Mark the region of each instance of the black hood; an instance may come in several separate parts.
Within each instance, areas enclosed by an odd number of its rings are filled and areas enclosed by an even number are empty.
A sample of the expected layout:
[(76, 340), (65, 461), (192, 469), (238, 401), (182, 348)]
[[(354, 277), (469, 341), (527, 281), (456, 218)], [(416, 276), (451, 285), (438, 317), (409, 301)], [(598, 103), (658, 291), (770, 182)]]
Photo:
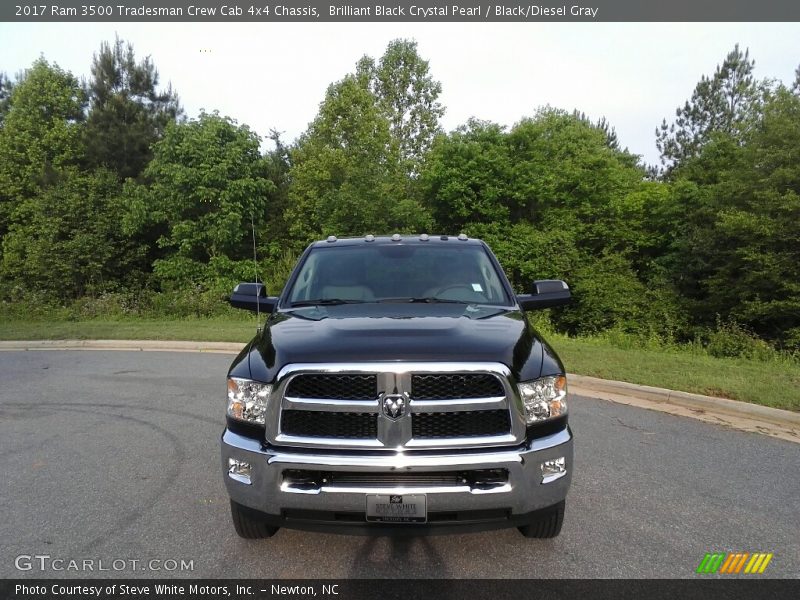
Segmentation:
[(500, 362), (508, 366), (520, 381), (563, 372), (563, 367), (555, 354), (526, 322), (522, 312), (504, 307), (457, 304), (358, 304), (301, 308), (281, 311), (270, 316), (263, 330), (239, 356), (231, 367), (230, 375), (246, 377), (270, 383), (284, 365), (296, 363), (392, 361), (477, 361)]

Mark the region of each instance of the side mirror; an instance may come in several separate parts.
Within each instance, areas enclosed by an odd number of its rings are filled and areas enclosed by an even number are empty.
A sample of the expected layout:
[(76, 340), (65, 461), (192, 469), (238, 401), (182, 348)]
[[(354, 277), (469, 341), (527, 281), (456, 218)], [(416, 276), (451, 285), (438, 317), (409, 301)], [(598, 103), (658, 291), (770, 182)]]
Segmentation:
[(568, 285), (563, 280), (539, 280), (534, 282), (531, 294), (517, 295), (517, 302), (523, 310), (531, 310), (547, 308), (556, 306), (565, 305), (571, 302), (571, 294)]
[(229, 303), (235, 308), (250, 310), (254, 312), (261, 311), (259, 312), (271, 313), (274, 309), (277, 303), (278, 297), (268, 297), (266, 287), (260, 283), (248, 283), (244, 282), (238, 284), (234, 289), (232, 294), (229, 298)]

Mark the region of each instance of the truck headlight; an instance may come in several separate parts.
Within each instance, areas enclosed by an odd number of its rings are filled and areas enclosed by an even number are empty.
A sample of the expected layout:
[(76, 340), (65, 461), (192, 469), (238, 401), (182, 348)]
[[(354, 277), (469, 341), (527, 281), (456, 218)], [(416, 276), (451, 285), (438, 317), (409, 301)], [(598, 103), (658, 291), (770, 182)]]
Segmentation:
[(567, 389), (566, 377), (561, 375), (542, 378), (518, 384), (519, 391), (524, 405), (526, 423), (530, 425), (565, 415), (567, 411), (566, 401)]
[(232, 418), (247, 423), (263, 426), (265, 422), (265, 413), (272, 385), (241, 378), (232, 377), (227, 379), (227, 393), (228, 397), (227, 410), (227, 415)]

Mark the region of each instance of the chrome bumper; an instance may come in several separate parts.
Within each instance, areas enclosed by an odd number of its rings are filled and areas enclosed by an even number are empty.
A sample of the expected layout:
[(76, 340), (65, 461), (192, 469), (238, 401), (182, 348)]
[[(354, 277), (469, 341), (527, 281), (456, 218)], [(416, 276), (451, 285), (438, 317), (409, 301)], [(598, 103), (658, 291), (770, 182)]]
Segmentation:
[[(427, 494), (427, 514), (504, 509), (509, 513), (508, 525), (521, 524), (514, 519), (558, 503), (565, 499), (570, 484), (573, 464), (573, 440), (569, 428), (533, 441), (523, 447), (504, 450), (441, 451), (435, 454), (403, 454), (381, 455), (342, 453), (322, 453), (318, 451), (264, 447), (262, 442), (225, 430), (221, 443), (221, 457), (226, 488), (233, 501), (271, 517), (283, 526), (292, 527), (291, 519), (283, 519), (287, 511), (322, 511), (326, 513), (364, 513), (366, 494)], [(490, 489), (475, 489), (468, 485), (433, 487), (424, 486), (376, 487), (321, 487), (313, 490), (297, 489), (284, 483), (283, 472), (289, 470), (305, 470), (377, 473), (420, 473), (443, 471), (467, 471), (481, 469), (505, 469), (508, 473), (507, 483)], [(566, 473), (556, 479), (543, 480), (541, 462), (564, 457), (566, 462)], [(246, 483), (228, 474), (230, 458), (251, 463), (250, 483)]]

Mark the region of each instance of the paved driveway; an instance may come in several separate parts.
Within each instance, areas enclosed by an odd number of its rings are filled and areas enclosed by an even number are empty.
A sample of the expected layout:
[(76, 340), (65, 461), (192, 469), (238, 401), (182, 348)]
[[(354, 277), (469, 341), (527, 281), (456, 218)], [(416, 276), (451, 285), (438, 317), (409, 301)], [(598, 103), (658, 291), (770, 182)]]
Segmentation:
[[(572, 399), (570, 420), (576, 436), (576, 467), (562, 536), (554, 540), (526, 540), (514, 530), (465, 535), (416, 538), (353, 537), (282, 530), (271, 540), (244, 541), (234, 534), (219, 465), (218, 439), (223, 423), (224, 378), (230, 355), (146, 352), (34, 351), (0, 353), (0, 455), (2, 462), (0, 541), (0, 577), (24, 576), (369, 577), (695, 577), (694, 571), (706, 551), (771, 551), (775, 555), (765, 575), (789, 577), (800, 576), (800, 445), (738, 432), (684, 418), (582, 398)], [(14, 560), (21, 555), (49, 555), (52, 559), (104, 561), (104, 567), (123, 566), (123, 571), (87, 572), (44, 570), (17, 571)], [(193, 571), (167, 571), (173, 561), (192, 561)], [(142, 566), (154, 558), (158, 572)]]

